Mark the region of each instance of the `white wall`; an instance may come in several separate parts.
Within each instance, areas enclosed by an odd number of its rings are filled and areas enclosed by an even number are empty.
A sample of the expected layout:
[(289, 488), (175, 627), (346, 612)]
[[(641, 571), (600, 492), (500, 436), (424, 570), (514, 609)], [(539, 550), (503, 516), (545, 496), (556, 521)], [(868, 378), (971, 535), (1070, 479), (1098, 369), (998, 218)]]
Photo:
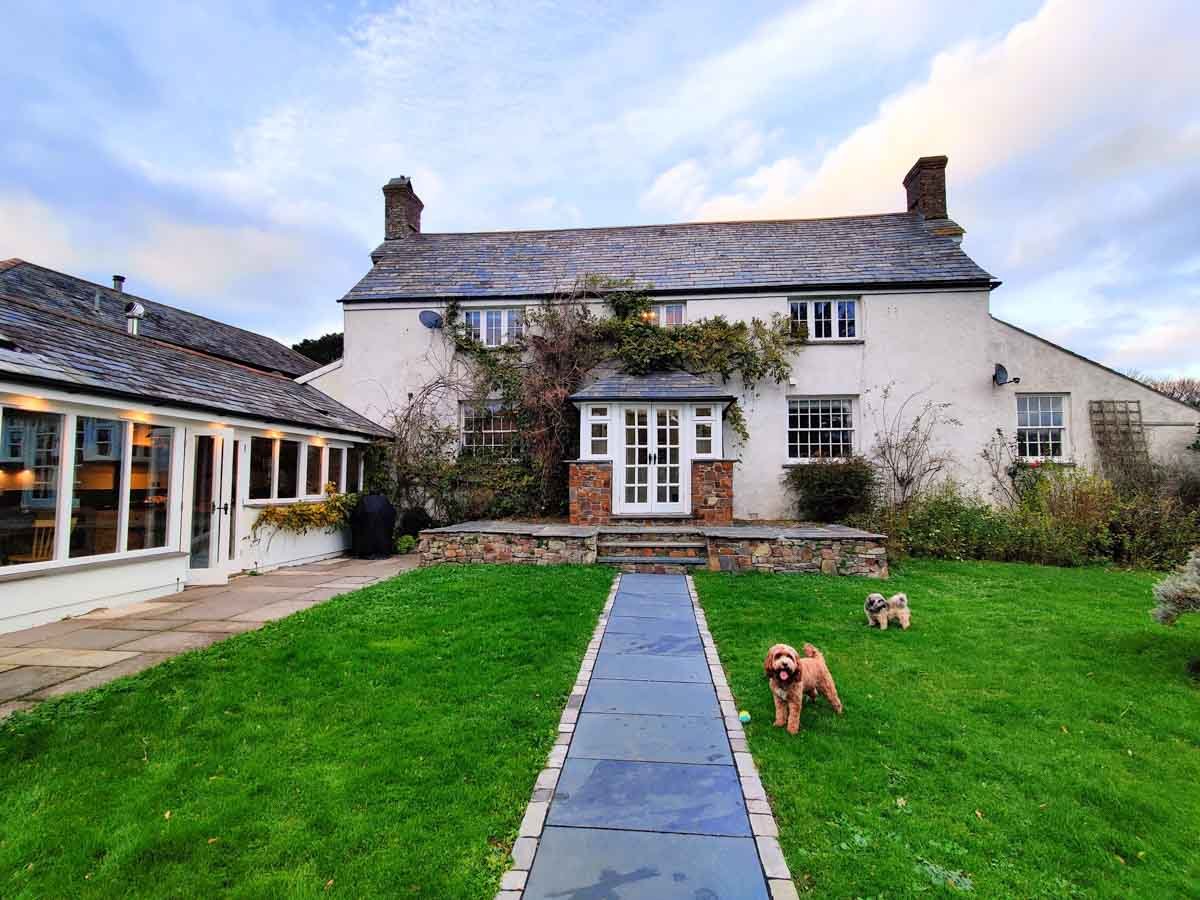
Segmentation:
[[(793, 504), (779, 483), (787, 464), (787, 398), (813, 396), (854, 396), (857, 451), (867, 454), (873, 445), (881, 390), (891, 384), (894, 404), (916, 393), (915, 409), (928, 400), (953, 404), (947, 413), (962, 421), (962, 426), (942, 428), (938, 438), (956, 460), (949, 474), (986, 495), (991, 478), (980, 452), (999, 427), (1011, 438), (1016, 428), (1017, 393), (1068, 393), (1069, 456), (1083, 465), (1095, 461), (1087, 413), (1089, 400), (1140, 400), (1152, 451), (1159, 457), (1173, 456), (1194, 440), (1199, 414), (1111, 371), (990, 318), (987, 290), (866, 293), (861, 295), (861, 341), (831, 344), (811, 342), (797, 352), (789, 385), (763, 383), (747, 394), (736, 379), (730, 386), (744, 408), (751, 437), (748, 446), (739, 447), (730, 429), (725, 429), (725, 455), (741, 459), (735, 470), (735, 516), (739, 518), (784, 518), (794, 516)], [(450, 358), (442, 333), (422, 327), (417, 317), (424, 306), (345, 306), (346, 354), (337, 378), (319, 386), (350, 407), (377, 421), (425, 384)], [(788, 314), (788, 294), (762, 294), (747, 297), (686, 297), (688, 321), (720, 314), (740, 321)], [(991, 381), (995, 363), (1003, 363), (1022, 383), (997, 388)], [(490, 304), (472, 301), (463, 306)]]

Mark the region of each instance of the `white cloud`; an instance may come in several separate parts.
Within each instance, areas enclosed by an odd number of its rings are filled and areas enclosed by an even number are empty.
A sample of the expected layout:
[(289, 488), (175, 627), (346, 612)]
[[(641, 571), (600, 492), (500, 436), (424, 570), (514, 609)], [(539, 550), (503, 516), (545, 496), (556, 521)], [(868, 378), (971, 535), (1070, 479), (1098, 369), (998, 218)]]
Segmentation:
[(686, 216), (703, 202), (709, 186), (708, 172), (697, 160), (689, 159), (681, 162), (659, 175), (651, 186), (642, 196), (640, 202), (643, 209), (653, 212), (679, 213)]

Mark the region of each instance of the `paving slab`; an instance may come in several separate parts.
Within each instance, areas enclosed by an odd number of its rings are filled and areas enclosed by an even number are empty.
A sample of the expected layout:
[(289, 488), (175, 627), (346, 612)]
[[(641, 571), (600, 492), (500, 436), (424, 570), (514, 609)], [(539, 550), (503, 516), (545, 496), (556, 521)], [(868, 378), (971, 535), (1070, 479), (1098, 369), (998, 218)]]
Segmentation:
[[(155, 618), (131, 617), (112, 623), (123, 630), (133, 630), (146, 632), (176, 629), (186, 625), (190, 620), (186, 618)], [(92, 627), (100, 627), (93, 623)]]
[(0, 701), (13, 700), (48, 686), (88, 672), (86, 668), (31, 666), (22, 666), (0, 674)]
[(198, 632), (208, 632), (222, 634), (236, 634), (260, 628), (265, 623), (248, 621), (215, 620), (213, 621), (198, 621), (189, 623), (179, 630)]
[(613, 616), (648, 618), (679, 620), (690, 625), (695, 625), (694, 614), (690, 605), (664, 603), (657, 601), (638, 600), (618, 597), (614, 603), (611, 612)]
[(107, 650), (143, 636), (140, 630), (99, 627), (101, 628), (87, 628), (38, 641), (32, 647), (51, 647), (72, 649)]
[(78, 617), (76, 620), (100, 620), (117, 619), (132, 616), (162, 617), (167, 613), (184, 607), (187, 603), (176, 601), (149, 601), (145, 602), (129, 604), (113, 608), (100, 608)]
[(755, 845), (751, 838), (645, 832), (552, 826), (544, 828), (522, 900), (699, 900), (769, 900)]
[(316, 601), (306, 600), (288, 600), (266, 605), (231, 617), (235, 621), (266, 622), (282, 618), (316, 605)]
[(139, 653), (127, 660), (102, 668), (88, 671), (71, 679), (54, 684), (28, 695), (31, 699), (40, 700), (90, 689), (106, 684), (118, 678), (137, 673), (158, 664), (175, 654), (165, 653)]
[(133, 653), (114, 650), (94, 650), (41, 647), (29, 647), (10, 651), (0, 651), (0, 663), (44, 667), (68, 667), (97, 668), (109, 665), (130, 657)]
[(746, 836), (751, 835), (750, 825), (736, 770), (729, 766), (569, 758), (564, 765), (556, 787), (546, 824), (579, 827), (599, 827), (661, 832)]
[(8, 648), (25, 646), (49, 638), (67, 634), (89, 627), (91, 623), (77, 619), (68, 619), (46, 624), (3, 634), (0, 634), (0, 647)]
[(177, 631), (165, 631), (142, 636), (122, 646), (122, 649), (143, 652), (151, 652), (175, 654), (208, 646), (226, 636), (220, 633)]
[(685, 656), (660, 656), (608, 653), (602, 651), (597, 658), (592, 678), (601, 679), (695, 683), (711, 683), (707, 661), (703, 655)]
[(596, 713), (615, 713), (669, 716), (709, 716), (718, 718), (721, 714), (712, 684), (693, 684), (643, 681), (605, 680), (598, 679), (591, 682), (581, 712)]
[(704, 658), (704, 650), (698, 634), (663, 634), (652, 636), (612, 633), (605, 636), (601, 645), (601, 653), (614, 654), (651, 654), (661, 657), (687, 656), (698, 655)]
[(22, 711), (33, 707), (37, 703), (30, 701), (10, 700), (12, 701), (0, 702), (0, 720), (4, 719), (16, 712)]
[(567, 759), (585, 758), (723, 765), (732, 765), (733, 759), (722, 721), (715, 717), (695, 717), (599, 714), (584, 713), (577, 718)]
[(606, 634), (632, 634), (648, 638), (657, 638), (666, 636), (677, 637), (698, 637), (698, 629), (694, 622), (690, 623), (681, 619), (663, 619), (615, 615), (611, 615), (607, 625)]
[(661, 595), (682, 595), (686, 596), (690, 594), (685, 576), (679, 575), (659, 575), (632, 573), (623, 576), (620, 587), (620, 593), (625, 594), (647, 593)]

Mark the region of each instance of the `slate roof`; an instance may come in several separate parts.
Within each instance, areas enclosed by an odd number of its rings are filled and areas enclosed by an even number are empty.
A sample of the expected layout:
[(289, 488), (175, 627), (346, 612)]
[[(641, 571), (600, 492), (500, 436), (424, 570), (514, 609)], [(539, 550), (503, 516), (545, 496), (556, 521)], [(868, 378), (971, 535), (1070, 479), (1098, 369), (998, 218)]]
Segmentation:
[(651, 286), (655, 293), (732, 292), (771, 288), (798, 289), (847, 289), (897, 285), (994, 285), (994, 279), (947, 237), (933, 234), (918, 212), (821, 219), (700, 223), (604, 228), (474, 233), (419, 233), (382, 243), (373, 254), (376, 264), (342, 299), (350, 303), (384, 300), (545, 296), (571, 286), (575, 279), (588, 274), (632, 279)]
[(54, 385), (64, 389), (129, 399), (132, 405), (159, 403), (277, 423), (304, 426), (331, 432), (378, 436), (387, 434), (383, 429), (309, 385), (299, 384), (286, 376), (263, 371), (141, 335), (135, 337), (118, 328), (59, 313), (52, 308), (0, 296), (0, 379)]
[(606, 400), (733, 400), (733, 396), (726, 387), (714, 384), (707, 380), (683, 371), (672, 371), (643, 375), (614, 374), (602, 376), (590, 385), (571, 395), (569, 399), (575, 402), (586, 402)]
[[(95, 283), (17, 259), (0, 261), (0, 294), (22, 299), (52, 311), (95, 320), (123, 330), (126, 325), (124, 310), (127, 302), (134, 299), (147, 309), (140, 327), (142, 335), (208, 353), (268, 371), (277, 371), (295, 377), (316, 369), (321, 365), (271, 338), (126, 292), (119, 292)], [(95, 310), (99, 294), (99, 312)]]

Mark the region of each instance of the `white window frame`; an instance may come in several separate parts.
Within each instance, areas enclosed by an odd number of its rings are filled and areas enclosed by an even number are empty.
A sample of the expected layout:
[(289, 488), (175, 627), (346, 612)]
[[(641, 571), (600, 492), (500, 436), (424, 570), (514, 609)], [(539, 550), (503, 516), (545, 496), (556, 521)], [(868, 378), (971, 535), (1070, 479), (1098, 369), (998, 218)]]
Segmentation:
[[(860, 436), (859, 419), (859, 398), (854, 395), (789, 395), (787, 399), (785, 429), (785, 452), (788, 465), (811, 463), (816, 460), (829, 459), (836, 460), (845, 459), (858, 453)], [(794, 429), (798, 431), (851, 431), (848, 451), (845, 455), (824, 457), (792, 455), (791, 449), (793, 429), (790, 424), (793, 402), (815, 403), (828, 402), (849, 403), (850, 428), (808, 429)]]
[[(464, 321), (472, 339), (489, 348), (497, 348), (525, 336), (524, 307), (475, 307), (464, 310)], [(496, 324), (495, 330), (491, 327), (493, 320)]]
[[(585, 405), (581, 415), (580, 459), (609, 460), (613, 459), (613, 406), (607, 403)], [(605, 449), (603, 453), (594, 453), (592, 447), (592, 439), (605, 441)], [(603, 426), (605, 433), (604, 438), (593, 438), (593, 426)]]
[[(723, 404), (715, 402), (709, 403), (694, 403), (689, 405), (689, 414), (690, 420), (689, 431), (691, 438), (691, 458), (704, 460), (719, 459), (723, 454), (723, 436), (722, 432), (723, 412)], [(710, 438), (700, 438), (698, 432), (701, 425), (709, 427)], [(707, 453), (699, 450), (699, 442), (706, 439), (710, 441), (710, 449)], [(705, 415), (700, 414), (705, 410), (709, 412)]]
[[(474, 455), (474, 451), (481, 449), (486, 451), (490, 449), (484, 445), (474, 448), (468, 448), (466, 442), (467, 431), (466, 427), (467, 411), (471, 407), (487, 408), (492, 414), (494, 419), (496, 414), (502, 412), (500, 401), (485, 401), (481, 403), (460, 402), (459, 407), (459, 453), (467, 455)], [(514, 416), (513, 429), (509, 431), (492, 429), (490, 433), (497, 434), (513, 434), (512, 440), (509, 445), (509, 451), (507, 455), (497, 454), (489, 454), (498, 461), (509, 461), (518, 457), (517, 449), (519, 438), (519, 433)]]
[[(659, 327), (668, 328), (681, 326), (687, 323), (687, 304), (683, 301), (674, 301), (654, 304), (651, 308), (653, 315), (653, 323)], [(668, 311), (678, 309), (678, 316)], [(667, 321), (676, 317), (679, 321)]]
[[(301, 489), (300, 494), (302, 498), (313, 500), (319, 499), (324, 496), (324, 486), (327, 482), (326, 471), (328, 460), (327, 448), (323, 443), (319, 444), (313, 441), (302, 442), (300, 483)], [(308, 474), (309, 450), (314, 448), (319, 450), (319, 458), (318, 467), (321, 475), (318, 481), (318, 492), (314, 494), (308, 493)]]
[[(788, 298), (788, 310), (789, 320), (794, 323), (803, 321), (807, 328), (809, 342), (818, 343), (861, 342), (864, 338), (864, 301), (861, 295), (847, 296), (792, 296)], [(817, 312), (816, 308), (818, 304), (828, 304), (830, 332), (829, 336), (817, 336)], [(853, 312), (849, 328), (842, 324), (841, 312), (845, 306), (852, 306)], [(798, 317), (798, 310), (803, 306), (803, 315)], [(852, 335), (843, 333), (850, 330), (854, 331)]]
[[(1030, 461), (1040, 461), (1063, 462), (1071, 459), (1072, 451), (1070, 444), (1070, 393), (1052, 392), (1037, 392), (1017, 393), (1015, 401), (1016, 424), (1014, 435), (1019, 451), (1021, 431), (1058, 431), (1059, 435), (1061, 451), (1060, 455), (1018, 455), (1020, 459)], [(1021, 400), (1037, 399), (1040, 403), (1042, 399), (1059, 400), (1062, 425), (1021, 425)], [(1045, 411), (1038, 408), (1039, 419)], [(1038, 444), (1040, 449), (1042, 443), (1039, 439)]]

